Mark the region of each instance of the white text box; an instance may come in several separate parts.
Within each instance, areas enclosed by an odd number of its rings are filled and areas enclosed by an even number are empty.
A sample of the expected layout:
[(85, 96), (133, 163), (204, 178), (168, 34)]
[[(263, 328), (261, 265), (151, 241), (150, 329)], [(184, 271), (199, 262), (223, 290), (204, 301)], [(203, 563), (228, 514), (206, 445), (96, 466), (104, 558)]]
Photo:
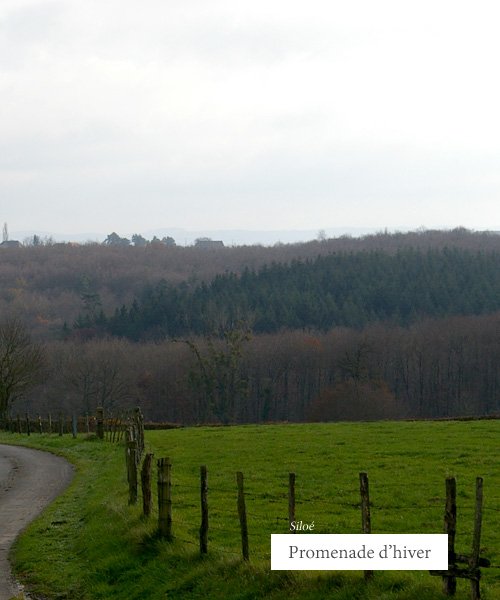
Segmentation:
[(448, 536), (444, 534), (294, 534), (271, 534), (271, 570), (446, 570), (448, 566)]

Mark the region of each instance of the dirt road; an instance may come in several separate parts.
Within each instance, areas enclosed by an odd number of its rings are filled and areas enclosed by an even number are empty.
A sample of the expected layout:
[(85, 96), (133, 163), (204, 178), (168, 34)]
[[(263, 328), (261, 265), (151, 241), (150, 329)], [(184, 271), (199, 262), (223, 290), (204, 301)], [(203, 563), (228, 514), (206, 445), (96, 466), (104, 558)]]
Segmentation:
[(0, 600), (8, 600), (21, 593), (22, 589), (12, 575), (8, 558), (8, 554), (14, 540), (24, 528), (68, 486), (74, 476), (74, 468), (67, 460), (49, 453), (18, 446), (0, 445)]

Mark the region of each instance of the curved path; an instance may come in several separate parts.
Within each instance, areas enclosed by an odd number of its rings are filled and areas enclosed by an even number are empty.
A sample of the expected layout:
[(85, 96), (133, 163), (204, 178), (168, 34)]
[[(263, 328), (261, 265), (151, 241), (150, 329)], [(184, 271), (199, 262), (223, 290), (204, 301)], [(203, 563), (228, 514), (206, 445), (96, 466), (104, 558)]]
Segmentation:
[(0, 444), (0, 600), (8, 600), (21, 593), (22, 588), (13, 577), (8, 560), (8, 555), (12, 544), (21, 531), (59, 495), (66, 489), (74, 475), (74, 467), (66, 460), (50, 453), (19, 446), (11, 446)]

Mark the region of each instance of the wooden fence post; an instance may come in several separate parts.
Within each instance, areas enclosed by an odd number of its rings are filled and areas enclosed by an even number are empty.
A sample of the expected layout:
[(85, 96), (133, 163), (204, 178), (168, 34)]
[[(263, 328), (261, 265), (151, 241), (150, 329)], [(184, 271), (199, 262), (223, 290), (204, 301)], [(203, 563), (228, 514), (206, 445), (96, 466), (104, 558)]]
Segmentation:
[(30, 420), (29, 413), (26, 413), (26, 431), (28, 436), (30, 436)]
[[(429, 574), (443, 577), (443, 592), (448, 595), (453, 595), (456, 590), (456, 578), (465, 578), (470, 580), (471, 586), (471, 600), (478, 600), (480, 596), (480, 567), (490, 567), (492, 563), (488, 559), (480, 557), (480, 544), (482, 520), (483, 488), (483, 479), (479, 476), (476, 480), (476, 498), (474, 528), (471, 553), (467, 555), (455, 552), (454, 546), (456, 527), (456, 483), (455, 478), (446, 478), (447, 492), (444, 529), (448, 536), (448, 567), (446, 571), (438, 570), (431, 570)], [(455, 563), (465, 563), (467, 567), (460, 567)]]
[(242, 539), (242, 553), (245, 561), (249, 560), (248, 529), (247, 524), (244, 490), (244, 479), (243, 472), (239, 471), (237, 473), (238, 501), (237, 503)]
[(141, 485), (143, 501), (143, 512), (144, 516), (149, 517), (152, 511), (152, 467), (153, 453), (146, 453), (142, 466), (141, 473)]
[(133, 434), (131, 429), (127, 429), (126, 433), (125, 442), (125, 456), (126, 462), (127, 480), (128, 484), (130, 480), (130, 470), (129, 466), (130, 458), (130, 442), (133, 438)]
[(470, 553), (469, 567), (477, 572), (477, 577), (471, 579), (471, 600), (477, 600), (480, 598), (480, 573), (479, 569), (480, 555), (480, 543), (482, 524), (483, 489), (483, 480), (481, 477), (477, 477), (476, 482), (476, 492), (475, 515), (473, 537), (471, 555)]
[[(363, 534), (371, 534), (371, 520), (369, 500), (369, 487), (368, 476), (366, 472), (359, 473), (360, 481), (361, 507), (362, 511), (362, 524)], [(364, 579), (369, 580), (373, 579), (374, 574), (373, 570), (364, 570)]]
[(208, 550), (208, 537), (209, 519), (208, 496), (208, 487), (207, 466), (200, 466), (200, 485), (201, 507), (200, 543), (200, 552), (203, 554), (207, 554)]
[(137, 433), (138, 451), (140, 457), (144, 451), (144, 425), (143, 416), (140, 407), (136, 407), (134, 417), (134, 423), (136, 427)]
[[(457, 512), (456, 499), (456, 477), (448, 477), (446, 480), (446, 502), (444, 522), (444, 533), (448, 535), (448, 570), (452, 570), (455, 566), (455, 547), (456, 525)], [(443, 576), (443, 595), (454, 595), (456, 591), (456, 578), (451, 576)]]
[(42, 434), (43, 432), (42, 418), (41, 415), (39, 415), (38, 420), (39, 429), (39, 433)]
[(52, 426), (51, 413), (49, 412), (47, 416), (48, 422), (48, 433), (51, 434), (52, 432)]
[(73, 414), (72, 419), (73, 437), (75, 440), (77, 437), (77, 419), (76, 414)]
[(288, 503), (288, 511), (289, 529), (289, 533), (296, 534), (295, 526), (291, 527), (293, 522), (295, 525), (295, 473), (289, 473), (289, 480)]
[(59, 436), (62, 436), (63, 434), (63, 426), (64, 428), (63, 419), (63, 415), (62, 411), (59, 411), (59, 424), (58, 422), (59, 430)]
[(132, 438), (127, 441), (127, 466), (129, 489), (129, 505), (136, 504), (138, 495), (137, 484), (137, 441)]
[(97, 410), (97, 437), (100, 439), (104, 439), (104, 410), (102, 407), (98, 407)]
[(158, 497), (159, 519), (159, 532), (160, 536), (170, 539), (172, 538), (172, 510), (171, 487), (171, 461), (170, 456), (166, 458), (160, 458), (158, 461)]

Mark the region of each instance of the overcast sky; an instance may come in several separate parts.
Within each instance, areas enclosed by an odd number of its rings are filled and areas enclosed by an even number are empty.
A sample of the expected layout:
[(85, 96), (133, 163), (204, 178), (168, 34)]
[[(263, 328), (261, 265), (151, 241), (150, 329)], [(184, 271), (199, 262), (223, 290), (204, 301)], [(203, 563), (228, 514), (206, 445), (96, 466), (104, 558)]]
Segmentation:
[(0, 222), (7, 222), (11, 230), (34, 230), (67, 233), (95, 232), (128, 234), (167, 226), (194, 229), (327, 229), (331, 227), (437, 227), (500, 228), (500, 35), (500, 5), (494, 1), (291, 0), (0, 0)]

